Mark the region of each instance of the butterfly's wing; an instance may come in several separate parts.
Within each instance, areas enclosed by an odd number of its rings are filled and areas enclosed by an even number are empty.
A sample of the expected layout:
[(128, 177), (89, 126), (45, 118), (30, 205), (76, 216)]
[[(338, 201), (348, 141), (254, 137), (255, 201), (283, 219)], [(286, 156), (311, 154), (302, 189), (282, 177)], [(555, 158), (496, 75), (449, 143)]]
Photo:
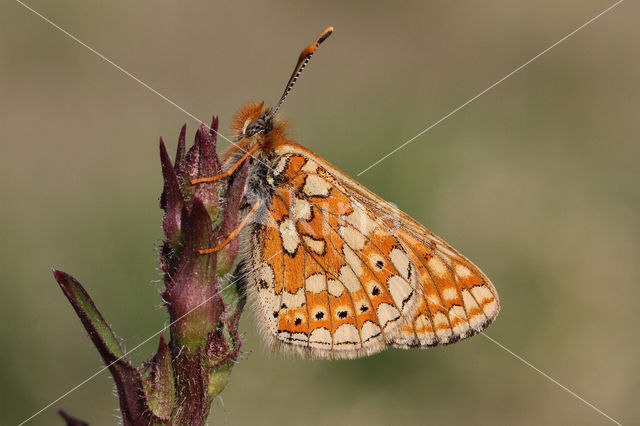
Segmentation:
[(274, 168), (273, 195), (266, 215), (251, 226), (247, 271), (249, 288), (256, 290), (259, 321), (269, 339), (285, 348), (293, 348), (313, 356), (342, 357), (352, 358), (376, 352), (390, 345), (403, 347), (447, 344), (481, 331), (495, 318), (499, 309), (497, 293), (485, 275), (468, 260), (408, 216), (364, 188), (299, 145), (287, 144), (278, 148), (279, 160)]
[(368, 208), (377, 220), (383, 222), (389, 230), (393, 232), (408, 254), (409, 260), (417, 272), (418, 292), (422, 295), (413, 314), (412, 323), (406, 323), (394, 333), (393, 345), (401, 347), (442, 345), (455, 342), (480, 332), (496, 318), (500, 308), (498, 295), (494, 286), (481, 270), (443, 240), (432, 233), (406, 214), (373, 194), (352, 180), (344, 180), (345, 191)]
[(417, 274), (417, 290), (421, 295), (416, 309), (413, 313), (410, 323), (406, 323), (394, 333), (392, 344), (399, 347), (428, 346), (452, 343), (480, 332), (494, 320), (499, 311), (499, 300), (496, 290), (481, 270), (441, 239), (420, 226), (413, 226), (400, 218), (396, 217), (383, 220), (393, 230), (408, 254), (408, 259)]

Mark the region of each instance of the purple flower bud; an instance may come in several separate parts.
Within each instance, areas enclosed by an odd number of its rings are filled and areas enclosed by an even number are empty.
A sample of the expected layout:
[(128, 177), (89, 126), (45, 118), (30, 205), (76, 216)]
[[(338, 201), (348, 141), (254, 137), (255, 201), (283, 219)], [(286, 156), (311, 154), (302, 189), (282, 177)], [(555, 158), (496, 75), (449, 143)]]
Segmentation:
[[(248, 172), (247, 162), (230, 177), (192, 185), (193, 179), (215, 176), (221, 173), (221, 163), (216, 152), (218, 119), (214, 117), (210, 130), (202, 124), (197, 131), (194, 145), (185, 153), (186, 125), (181, 128), (175, 162), (171, 162), (164, 143), (160, 138), (160, 160), (164, 185), (159, 205), (163, 210), (162, 227), (165, 238), (159, 250), (165, 285), (162, 295), (170, 316), (170, 342), (166, 343), (161, 333), (157, 354), (141, 368), (133, 367), (126, 357), (123, 347), (80, 283), (65, 273), (54, 270), (54, 276), (75, 310), (115, 381), (124, 424), (205, 424), (214, 397), (221, 392), (229, 378), (231, 369), (240, 353), (241, 342), (238, 332), (238, 323), (247, 298), (231, 271), (237, 269), (239, 244), (236, 238), (216, 253), (201, 254), (200, 250), (216, 247), (238, 226)], [(83, 424), (80, 420), (60, 412), (68, 424)]]

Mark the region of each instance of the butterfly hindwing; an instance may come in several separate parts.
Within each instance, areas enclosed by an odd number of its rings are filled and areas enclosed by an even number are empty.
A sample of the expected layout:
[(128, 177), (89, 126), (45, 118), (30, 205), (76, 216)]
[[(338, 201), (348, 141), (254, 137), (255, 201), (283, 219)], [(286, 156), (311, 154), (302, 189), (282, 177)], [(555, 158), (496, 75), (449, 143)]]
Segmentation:
[(262, 220), (251, 225), (250, 255), (247, 268), (250, 287), (256, 289), (259, 322), (266, 325), (264, 333), (285, 348), (295, 348), (312, 356), (355, 357), (379, 351), (390, 345), (402, 347), (439, 345), (453, 342), (482, 330), (496, 317), (499, 308), (497, 294), (488, 279), (468, 260), (412, 219), (335, 169), (330, 165), (297, 144), (284, 144), (278, 147), (270, 178), (273, 182), (272, 195), (266, 204), (267, 213)]

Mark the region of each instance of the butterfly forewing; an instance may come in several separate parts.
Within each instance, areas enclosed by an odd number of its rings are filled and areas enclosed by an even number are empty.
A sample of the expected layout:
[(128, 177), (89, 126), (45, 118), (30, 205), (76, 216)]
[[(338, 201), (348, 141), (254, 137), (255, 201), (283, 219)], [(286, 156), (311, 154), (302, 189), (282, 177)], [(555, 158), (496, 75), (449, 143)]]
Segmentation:
[(444, 345), (483, 330), (496, 317), (499, 307), (496, 291), (481, 271), (459, 253), (408, 216), (367, 190), (314, 154), (295, 143), (282, 143), (276, 149), (268, 179), (271, 186), (270, 199), (265, 200), (266, 216), (251, 225), (247, 269), (250, 289), (257, 289), (258, 316), (268, 338), (286, 348), (295, 348), (312, 356), (355, 357), (379, 351), (390, 345), (402, 347)]

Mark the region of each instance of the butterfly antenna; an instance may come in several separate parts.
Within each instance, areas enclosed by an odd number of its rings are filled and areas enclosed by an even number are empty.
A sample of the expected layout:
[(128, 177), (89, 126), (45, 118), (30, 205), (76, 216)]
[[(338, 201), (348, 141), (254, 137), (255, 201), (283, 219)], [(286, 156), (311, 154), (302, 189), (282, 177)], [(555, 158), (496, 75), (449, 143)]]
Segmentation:
[(321, 34), (317, 38), (314, 43), (308, 46), (302, 51), (292, 74), (280, 99), (278, 103), (271, 113), (270, 117), (274, 116), (290, 92), (302, 72), (321, 43), (331, 35), (333, 31), (333, 27), (330, 26), (323, 30)]

